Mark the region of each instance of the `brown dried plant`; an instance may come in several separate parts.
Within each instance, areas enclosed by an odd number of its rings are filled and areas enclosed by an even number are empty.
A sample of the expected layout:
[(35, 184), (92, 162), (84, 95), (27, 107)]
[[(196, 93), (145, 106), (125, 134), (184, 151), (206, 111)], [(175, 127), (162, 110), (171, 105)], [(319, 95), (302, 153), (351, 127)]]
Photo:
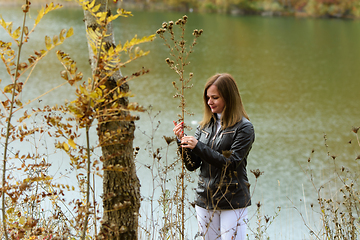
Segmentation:
[[(24, 16), (22, 25), (13, 30), (13, 22), (6, 22), (1, 16), (0, 24), (11, 38), (13, 42), (6, 42), (0, 41), (0, 57), (7, 71), (8, 77), (3, 79), (2, 84), (6, 84), (1, 89), (3, 99), (1, 102), (1, 123), (4, 127), (2, 133), (2, 144), (4, 148), (2, 166), (2, 184), (1, 188), (2, 206), (2, 227), (3, 237), (7, 240), (9, 236), (20, 238), (31, 235), (47, 235), (51, 233), (42, 230), (41, 226), (42, 222), (36, 217), (36, 211), (39, 210), (40, 203), (47, 199), (53, 198), (62, 194), (62, 190), (58, 188), (55, 189), (52, 181), (52, 177), (47, 175), (47, 170), (49, 166), (44, 156), (36, 151), (32, 154), (24, 154), (20, 149), (16, 150), (12, 149), (11, 145), (21, 142), (28, 141), (36, 134), (43, 135), (46, 130), (43, 126), (28, 125), (30, 117), (47, 111), (46, 108), (33, 110), (30, 115), (26, 110), (29, 104), (55, 89), (50, 90), (38, 97), (23, 104), (19, 98), (26, 87), (31, 74), (37, 63), (45, 57), (52, 50), (73, 34), (72, 27), (67, 31), (64, 29), (57, 35), (52, 38), (45, 36), (45, 49), (38, 50), (34, 51), (34, 55), (30, 55), (25, 63), (20, 61), (23, 45), (28, 42), (29, 37), (46, 14), (61, 7), (60, 5), (48, 4), (40, 10), (35, 21), (33, 28), (30, 31), (26, 24), (26, 18), (30, 8), (30, 2), (26, 1), (22, 8)], [(22, 179), (16, 179), (13, 174), (14, 170), (24, 171), (25, 175)], [(14, 164), (15, 160), (22, 165), (16, 168)], [(15, 116), (21, 116), (16, 119), (17, 123), (15, 121)], [(14, 42), (16, 50), (12, 47)], [(62, 83), (59, 87), (67, 83)], [(25, 74), (29, 72), (27, 76)]]
[[(158, 29), (157, 32), (158, 36), (164, 40), (166, 46), (170, 51), (170, 57), (165, 60), (168, 65), (178, 76), (178, 81), (171, 81), (176, 91), (174, 98), (179, 98), (179, 107), (181, 112), (178, 116), (178, 122), (185, 122), (185, 114), (192, 115), (187, 109), (185, 94), (186, 90), (192, 87), (191, 81), (194, 73), (189, 73), (187, 78), (185, 74), (185, 69), (190, 63), (188, 59), (193, 50), (194, 46), (197, 44), (197, 40), (203, 32), (203, 30), (194, 30), (193, 33), (194, 38), (192, 44), (187, 44), (185, 38), (185, 31), (188, 18), (185, 14), (181, 19), (178, 19), (175, 23), (172, 21), (162, 23), (162, 28)], [(176, 189), (181, 189), (180, 193), (174, 193), (178, 196), (179, 202), (179, 207), (178, 211), (181, 221), (179, 230), (181, 239), (185, 239), (185, 196), (186, 188), (184, 180), (186, 176), (184, 164), (182, 164), (182, 170), (178, 178), (181, 185)], [(177, 33), (176, 25), (178, 27), (180, 32), (179, 37)], [(185, 123), (184, 124), (185, 129), (190, 127)]]
[[(357, 171), (344, 166), (336, 167), (343, 162), (335, 155), (330, 154), (329, 146), (328, 146), (326, 133), (324, 136), (325, 147), (327, 152), (327, 160), (332, 162), (334, 169), (334, 175), (324, 183), (319, 186), (316, 185), (314, 177), (315, 173), (312, 172), (311, 165), (312, 160), (310, 156), (307, 162), (309, 167), (305, 172), (309, 179), (317, 195), (317, 204), (311, 203), (310, 206), (313, 211), (319, 215), (321, 227), (311, 226), (305, 220), (302, 214), (298, 211), (303, 220), (305, 225), (309, 230), (313, 238), (318, 239), (329, 239), (333, 240), (337, 239), (341, 240), (350, 239), (358, 239), (360, 233), (359, 229), (360, 221), (360, 206), (359, 175)], [(355, 134), (357, 146), (360, 147), (360, 143), (357, 128), (352, 127), (352, 130)], [(353, 144), (353, 141), (349, 141), (349, 144)], [(311, 153), (315, 153), (313, 149)], [(358, 159), (355, 156), (355, 161)]]

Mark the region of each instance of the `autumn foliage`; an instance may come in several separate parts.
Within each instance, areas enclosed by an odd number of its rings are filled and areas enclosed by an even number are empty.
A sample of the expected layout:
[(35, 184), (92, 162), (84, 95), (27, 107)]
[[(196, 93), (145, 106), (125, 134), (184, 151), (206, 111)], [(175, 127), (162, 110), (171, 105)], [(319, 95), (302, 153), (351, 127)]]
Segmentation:
[[(54, 10), (61, 8), (61, 5), (51, 3), (41, 8), (31, 29), (27, 25), (27, 17), (31, 4), (28, 0), (22, 7), (23, 13), (23, 25), (17, 27), (0, 17), (0, 23), (12, 40), (8, 42), (0, 41), (0, 56), (8, 76), (1, 75), (1, 90), (2, 96), (0, 113), (1, 117), (1, 143), (3, 147), (1, 198), (2, 205), (1, 220), (2, 218), (1, 237), (7, 239), (64, 239), (95, 238), (100, 220), (97, 200), (90, 201), (90, 195), (96, 190), (90, 187), (91, 182), (90, 177), (94, 175), (102, 177), (104, 171), (123, 172), (124, 167), (107, 165), (105, 170), (101, 163), (108, 160), (102, 157), (92, 158), (94, 149), (108, 145), (118, 144), (126, 129), (119, 129), (100, 136), (97, 144), (91, 147), (88, 133), (84, 136), (88, 139), (83, 146), (77, 139), (96, 124), (115, 121), (133, 121), (139, 118), (128, 113), (143, 111), (142, 107), (135, 103), (120, 105), (118, 100), (132, 96), (129, 91), (123, 91), (122, 86), (131, 80), (148, 72), (145, 68), (129, 76), (125, 76), (109, 91), (106, 81), (117, 71), (128, 63), (149, 53), (139, 48), (139, 44), (153, 40), (154, 36), (139, 38), (135, 37), (127, 42), (111, 46), (105, 45), (106, 25), (120, 16), (131, 16), (130, 12), (119, 9), (115, 15), (110, 15), (106, 12), (98, 12), (100, 5), (87, 1), (79, 0), (78, 3), (83, 9), (92, 13), (103, 28), (88, 29), (87, 35), (92, 49), (96, 54), (96, 70), (91, 78), (84, 80), (83, 75), (70, 55), (61, 50), (55, 51), (59, 62), (64, 67), (59, 76), (59, 85), (26, 102), (22, 100), (21, 93), (27, 91), (27, 87), (31, 81), (31, 74), (36, 65), (58, 46), (62, 44), (75, 33), (72, 28), (61, 30), (59, 34), (52, 37), (44, 36), (44, 48), (36, 50), (22, 62), (22, 49), (30, 39), (36, 28), (42, 21), (44, 16)], [(68, 155), (71, 168), (69, 174), (73, 174), (77, 180), (73, 185), (63, 184), (53, 177), (49, 170), (51, 166), (46, 150), (42, 149), (45, 139), (53, 143), (56, 149), (64, 152)], [(41, 108), (34, 108), (30, 105), (46, 94), (66, 84), (73, 86), (75, 99), (61, 106), (45, 106)], [(64, 198), (67, 192), (73, 192), (78, 197), (71, 200)], [(27, 146), (16, 150), (19, 143)], [(113, 211), (120, 210), (115, 205)]]

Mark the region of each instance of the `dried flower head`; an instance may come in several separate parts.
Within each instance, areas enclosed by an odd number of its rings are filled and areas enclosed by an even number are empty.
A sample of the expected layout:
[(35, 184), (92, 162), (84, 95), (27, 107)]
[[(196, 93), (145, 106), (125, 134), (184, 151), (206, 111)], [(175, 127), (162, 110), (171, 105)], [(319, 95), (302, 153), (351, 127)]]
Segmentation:
[(29, 7), (30, 9), (31, 2), (27, 1), (26, 0), (26, 4), (22, 5), (22, 9), (24, 13), (30, 12), (29, 11)]
[(256, 179), (261, 176), (264, 172), (260, 172), (260, 170), (258, 169), (254, 170), (250, 170), (250, 172), (254, 174), (256, 178)]
[(352, 131), (355, 133), (357, 133), (360, 128), (360, 127), (352, 127)]
[(173, 21), (169, 21), (168, 25), (168, 29), (171, 30), (172, 30), (174, 23)]
[(175, 62), (172, 60), (169, 59), (171, 58), (166, 58), (165, 60), (168, 65), (172, 66)]
[(162, 28), (159, 29), (155, 32), (160, 35), (166, 32), (166, 29)]
[(231, 151), (226, 150), (222, 151), (222, 154), (227, 158), (229, 158), (231, 156), (232, 152), (232, 151)]
[(196, 37), (202, 36), (200, 35), (204, 32), (203, 31), (201, 28), (200, 30), (196, 29), (193, 31), (193, 35)]
[(171, 137), (163, 136), (167, 144), (169, 145), (177, 139), (175, 137)]

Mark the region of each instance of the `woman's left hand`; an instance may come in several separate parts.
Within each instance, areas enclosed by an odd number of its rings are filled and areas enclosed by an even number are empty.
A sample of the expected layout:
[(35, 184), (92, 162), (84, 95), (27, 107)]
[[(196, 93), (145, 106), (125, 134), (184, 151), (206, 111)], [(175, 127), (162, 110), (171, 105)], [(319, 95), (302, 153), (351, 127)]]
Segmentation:
[(181, 147), (186, 148), (194, 149), (198, 141), (195, 137), (191, 136), (184, 136), (183, 138), (182, 136), (181, 143)]

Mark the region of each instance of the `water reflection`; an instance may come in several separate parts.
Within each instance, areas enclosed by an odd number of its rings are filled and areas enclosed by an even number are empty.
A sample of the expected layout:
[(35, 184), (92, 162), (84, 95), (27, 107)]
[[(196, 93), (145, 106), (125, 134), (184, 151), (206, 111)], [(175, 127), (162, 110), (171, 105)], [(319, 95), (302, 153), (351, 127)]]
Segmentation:
[[(311, 202), (315, 203), (317, 198), (303, 170), (307, 168), (307, 158), (312, 157), (311, 166), (318, 177), (317, 182), (326, 181), (331, 174), (334, 167), (327, 155), (323, 135), (327, 134), (329, 150), (353, 169), (360, 169), (353, 159), (359, 152), (359, 148), (347, 142), (355, 137), (351, 132), (351, 126), (360, 126), (360, 114), (358, 110), (360, 82), (358, 78), (360, 70), (357, 66), (360, 61), (360, 22), (352, 21), (313, 19), (242, 17), (219, 15), (190, 13), (189, 15), (188, 34), (195, 28), (204, 29), (204, 34), (199, 40), (194, 53), (190, 58), (191, 64), (188, 70), (194, 72), (193, 89), (188, 92), (187, 99), (189, 109), (195, 115), (187, 118), (189, 122), (200, 120), (202, 111), (201, 92), (207, 78), (217, 72), (229, 72), (234, 76), (238, 83), (246, 109), (256, 129), (256, 140), (249, 158), (249, 170), (258, 168), (265, 173), (258, 181), (252, 202), (262, 201), (265, 215), (272, 215), (278, 206), (283, 207), (280, 216), (269, 230), (270, 236), (276, 239), (305, 239), (310, 235), (289, 200), (290, 198), (303, 214)], [(160, 110), (159, 120), (161, 124), (156, 134), (155, 146), (165, 146), (162, 135), (171, 135), (172, 123), (179, 111), (177, 101), (171, 98), (175, 93), (171, 83), (177, 77), (167, 66), (163, 60), (169, 55), (159, 38), (152, 43), (144, 44), (142, 48), (151, 50), (150, 55), (130, 65), (122, 70), (125, 75), (130, 74), (143, 66), (150, 69), (151, 73), (136, 80), (130, 84), (135, 96), (133, 100), (145, 105), (151, 104), (155, 112)], [(90, 74), (82, 11), (78, 9), (64, 9), (48, 14), (25, 50), (28, 55), (32, 49), (44, 48), (44, 34), (51, 35), (58, 34), (62, 28), (74, 27), (75, 35), (58, 48), (70, 53), (86, 76)], [(122, 18), (115, 25), (116, 41), (124, 41), (133, 37), (152, 34), (160, 27), (162, 22), (180, 18), (183, 14), (175, 13), (157, 13), (135, 12), (132, 18)], [(59, 73), (62, 68), (54, 53), (38, 66), (32, 77), (33, 91), (24, 93), (23, 99), (31, 98), (61, 82)], [(138, 156), (139, 175), (142, 183), (142, 192), (145, 197), (150, 182), (145, 165), (151, 161), (144, 149)], [(44, 98), (42, 103), (51, 104), (62, 104), (65, 99), (73, 99), (72, 89), (68, 86)], [(7, 21), (18, 21), (19, 9), (12, 9), (0, 12)], [(141, 119), (137, 124), (142, 131), (150, 131), (151, 126), (146, 114), (142, 114)], [(146, 140), (141, 133), (137, 130), (135, 145), (145, 148)], [(195, 236), (196, 227), (192, 227), (188, 235)], [(250, 182), (255, 183), (254, 177), (250, 174)], [(5, 32), (1, 28), (0, 32), (3, 37)], [(175, 156), (173, 149), (170, 160)], [(143, 208), (148, 207), (144, 201)], [(316, 150), (311, 156), (312, 149)]]

